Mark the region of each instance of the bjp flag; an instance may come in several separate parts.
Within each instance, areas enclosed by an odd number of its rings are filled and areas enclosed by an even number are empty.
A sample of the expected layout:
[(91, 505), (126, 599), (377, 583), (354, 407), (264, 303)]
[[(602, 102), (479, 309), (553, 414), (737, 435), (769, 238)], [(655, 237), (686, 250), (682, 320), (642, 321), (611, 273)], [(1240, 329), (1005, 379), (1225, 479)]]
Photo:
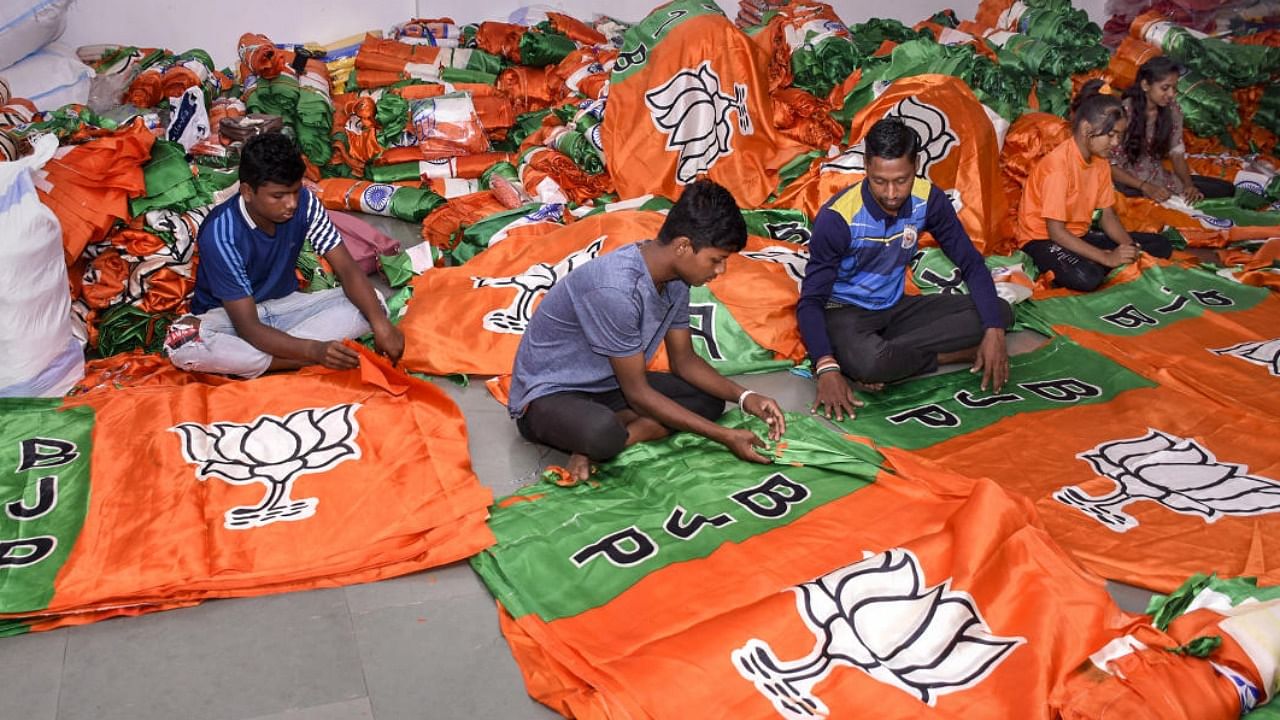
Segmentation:
[[(566, 488), (540, 483), (499, 501), (490, 523), (499, 541), (471, 561), (500, 604), (502, 628), (533, 697), (570, 718), (692, 718), (748, 720), (857, 717), (873, 706), (876, 718), (1048, 718), (1048, 693), (1090, 652), (1110, 639), (1124, 619), (1097, 578), (1081, 570), (1036, 524), (1031, 506), (988, 481), (969, 480), (895, 450), (883, 455), (865, 445), (848, 443), (811, 416), (791, 416), (770, 467), (735, 461), (721, 446), (690, 433), (636, 446), (602, 467), (592, 482)], [(761, 430), (760, 422), (735, 413), (724, 424)]]
[(478, 483), (470, 468), (464, 420), (456, 405), (441, 391), (365, 353), (358, 369), (341, 372), (317, 370), (221, 384), (152, 385), (90, 393), (61, 401), (14, 399), (0, 401), (0, 538), (0, 632), (11, 634), (103, 617), (193, 603), (203, 599), (291, 591), (381, 579), (465, 558), (493, 541), (485, 522), (492, 493)]
[(1142, 272), (1095, 293), (1045, 298), (1026, 305), (1019, 313), (1024, 322), (1050, 332), (1059, 333), (1167, 386), (1227, 408), (1241, 407), (1280, 419), (1280, 300), (1265, 288), (1250, 287), (1212, 273), (1152, 261)]
[[(1158, 372), (1150, 379), (1101, 354), (1059, 337), (1036, 351), (1011, 358), (1010, 383), (999, 392), (981, 391), (977, 375), (960, 371), (913, 379), (864, 396), (866, 403), (854, 420), (840, 424), (854, 437), (872, 438), (878, 446), (903, 448), (965, 475), (991, 478), (1009, 490), (1032, 499), (1049, 533), (1089, 569), (1110, 578), (1157, 590), (1169, 590), (1197, 571), (1253, 576), (1272, 583), (1280, 577), (1280, 444), (1262, 431), (1275, 424), (1275, 416), (1212, 401), (1177, 388)], [(1183, 362), (1181, 353), (1168, 362)]]
[(766, 53), (731, 23), (714, 4), (690, 0), (677, 0), (661, 6), (627, 32), (623, 47), (613, 67), (602, 136), (608, 170), (624, 199), (651, 193), (676, 198), (680, 188), (705, 175), (729, 189), (743, 207), (758, 207), (777, 186), (779, 169), (795, 155), (808, 150), (783, 136), (773, 128)]
[[(413, 297), (401, 326), (406, 338), (405, 367), (429, 374), (458, 373), (488, 375), (510, 373), (519, 342), (543, 295), (572, 270), (625, 245), (656, 236), (665, 216), (659, 212), (627, 210), (596, 213), (560, 228), (541, 223), (518, 227), (461, 266), (438, 268), (413, 280)], [(725, 275), (691, 292), (691, 324), (695, 350), (724, 373), (777, 368), (803, 358), (803, 347), (793, 315), (808, 254), (803, 245), (752, 237), (744, 251), (729, 258)]]
[(994, 127), (986, 109), (963, 81), (950, 76), (929, 74), (897, 80), (853, 118), (849, 135), (853, 143), (844, 153), (811, 169), (807, 176), (790, 185), (773, 206), (799, 209), (812, 217), (831, 196), (865, 178), (864, 138), (873, 124), (886, 117), (900, 118), (920, 137), (918, 176), (928, 179), (948, 195), (964, 227), (980, 251), (1000, 244), (1000, 221), (1007, 209), (999, 166), (999, 146)]

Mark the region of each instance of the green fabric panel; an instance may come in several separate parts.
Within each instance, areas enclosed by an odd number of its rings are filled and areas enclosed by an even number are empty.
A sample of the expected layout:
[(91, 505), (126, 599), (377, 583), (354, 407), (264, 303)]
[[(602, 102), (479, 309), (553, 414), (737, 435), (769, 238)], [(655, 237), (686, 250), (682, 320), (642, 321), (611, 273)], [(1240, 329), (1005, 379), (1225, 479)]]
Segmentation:
[[(568, 617), (605, 604), (640, 580), (673, 564), (700, 560), (722, 546), (742, 541), (793, 521), (828, 502), (848, 496), (873, 482), (883, 458), (870, 447), (845, 441), (812, 417), (793, 415), (787, 417), (786, 463), (766, 466), (735, 460), (721, 445), (691, 433), (678, 433), (663, 441), (635, 445), (599, 469), (590, 482), (567, 488), (543, 482), (524, 488), (511, 498), (526, 498), (529, 502), (500, 501), (491, 510), (490, 524), (498, 544), (472, 558), (472, 564), (492, 592), (516, 618), (533, 612), (545, 621)], [(763, 517), (748, 510), (741, 494), (768, 482), (776, 474), (802, 488), (780, 517)], [(617, 565), (599, 554), (590, 555), (589, 547), (611, 534), (631, 528), (652, 540), (654, 552), (629, 564)], [(688, 539), (678, 539), (665, 529), (677, 507), (683, 510), (684, 525), (693, 521), (693, 514), (719, 519), (719, 528), (706, 524)], [(735, 411), (720, 420), (721, 424), (764, 432), (764, 423)]]
[(981, 429), (1012, 416), (1105, 402), (1126, 391), (1156, 385), (1100, 354), (1082, 347), (1060, 336), (1037, 351), (1010, 358), (1010, 383), (998, 394), (980, 390), (981, 377), (964, 369), (920, 378), (892, 385), (880, 392), (860, 394), (866, 405), (859, 410), (855, 419), (836, 423), (850, 433), (871, 438), (878, 444), (909, 449), (928, 447)]
[(1207, 311), (1227, 313), (1251, 308), (1269, 295), (1268, 289), (1242, 285), (1211, 273), (1172, 266), (1159, 266), (1147, 269), (1138, 279), (1087, 294), (1024, 302), (1017, 307), (1019, 315), (1045, 326), (1066, 325), (1111, 335), (1139, 335), (1183, 320), (1196, 318)]
[[(37, 613), (47, 608), (55, 594), (57, 576), (75, 546), (87, 515), (91, 493), (91, 466), (94, 411), (88, 406), (60, 409), (61, 399), (0, 398), (0, 501), (5, 511), (0, 513), (0, 614)], [(0, 621), (0, 636), (26, 631), (20, 621)]]

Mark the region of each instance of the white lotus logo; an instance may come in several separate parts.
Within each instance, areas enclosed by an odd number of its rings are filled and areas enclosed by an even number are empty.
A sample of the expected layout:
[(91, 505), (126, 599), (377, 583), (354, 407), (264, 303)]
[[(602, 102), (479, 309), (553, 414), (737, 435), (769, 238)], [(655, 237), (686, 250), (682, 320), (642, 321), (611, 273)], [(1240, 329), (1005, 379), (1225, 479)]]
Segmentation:
[(753, 130), (746, 104), (747, 85), (734, 83), (734, 97), (721, 93), (720, 79), (712, 69), (710, 61), (703, 61), (695, 70), (683, 69), (663, 85), (646, 93), (645, 100), (656, 128), (667, 136), (666, 150), (678, 150), (676, 180), (681, 184), (691, 183), (702, 173), (709, 171), (719, 158), (731, 154), (734, 129), (728, 120), (730, 111), (736, 111), (738, 129), (744, 135), (751, 135)]
[(950, 579), (928, 588), (917, 557), (906, 549), (891, 549), (794, 588), (800, 617), (818, 640), (808, 656), (792, 661), (780, 661), (767, 643), (754, 638), (731, 654), (737, 671), (771, 701), (781, 716), (793, 720), (828, 715), (830, 711), (812, 691), (837, 666), (854, 666), (877, 680), (897, 688), (932, 706), (939, 696), (972, 687), (987, 677), (1025, 639), (993, 635), (968, 593), (950, 590)]
[(216, 477), (232, 484), (262, 483), (267, 486), (267, 494), (257, 506), (232, 508), (225, 513), (225, 528), (244, 529), (264, 526), (274, 522), (303, 520), (314, 515), (319, 500), (313, 497), (295, 501), (290, 498), (291, 485), (301, 475), (327, 471), (343, 461), (361, 458), (361, 449), (355, 441), (360, 429), (354, 414), (361, 405), (353, 403), (324, 408), (301, 409), (282, 417), (263, 415), (248, 424), (217, 422), (211, 424), (183, 423), (170, 429), (182, 436), (182, 452), (186, 461), (197, 466), (196, 477), (201, 480)]
[[(958, 138), (951, 128), (947, 115), (937, 107), (920, 101), (909, 96), (890, 108), (883, 117), (898, 117), (920, 137), (918, 177), (926, 178), (931, 167), (946, 158), (958, 144)], [(865, 174), (865, 142), (861, 141), (847, 149), (845, 153), (822, 165), (822, 171)]]
[(752, 251), (742, 252), (741, 255), (753, 260), (776, 263), (782, 265), (786, 270), (788, 274), (796, 283), (798, 291), (801, 287), (809, 258), (808, 250), (792, 247), (768, 246), (758, 251)]
[(539, 263), (532, 265), (522, 273), (503, 277), (472, 277), (473, 287), (513, 288), (517, 290), (516, 296), (507, 307), (491, 311), (484, 316), (482, 324), (487, 331), (512, 334), (524, 334), (534, 310), (534, 301), (547, 291), (574, 269), (598, 257), (607, 236), (601, 236), (585, 247), (568, 255), (555, 264)]
[(1053, 494), (1054, 499), (1078, 509), (1115, 532), (1125, 532), (1140, 523), (1122, 510), (1127, 504), (1148, 499), (1178, 513), (1199, 516), (1210, 524), (1226, 516), (1248, 516), (1280, 511), (1280, 484), (1271, 479), (1249, 474), (1246, 466), (1218, 461), (1212, 453), (1192, 439), (1186, 439), (1150, 428), (1144, 437), (1104, 443), (1077, 456), (1090, 463), (1098, 474), (1112, 479), (1117, 485), (1112, 492), (1100, 497), (1089, 496), (1076, 486), (1065, 487)]
[(1225, 348), (1209, 350), (1214, 354), (1234, 357), (1267, 368), (1271, 375), (1280, 377), (1280, 338), (1264, 341), (1255, 341), (1245, 342)]

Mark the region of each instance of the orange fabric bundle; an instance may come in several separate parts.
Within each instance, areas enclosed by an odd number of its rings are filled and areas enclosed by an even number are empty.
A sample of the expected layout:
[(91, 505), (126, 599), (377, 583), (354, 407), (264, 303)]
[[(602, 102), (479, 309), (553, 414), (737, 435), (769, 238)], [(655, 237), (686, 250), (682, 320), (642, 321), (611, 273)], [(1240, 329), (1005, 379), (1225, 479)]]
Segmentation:
[(476, 222), (488, 216), (508, 209), (492, 192), (486, 190), (450, 199), (446, 204), (436, 209), (425, 218), (422, 225), (422, 237), (434, 246), (444, 249), (452, 249), (457, 243), (457, 233), (462, 227)]
[(1008, 211), (1001, 225), (1001, 236), (1005, 241), (986, 251), (991, 254), (1009, 254), (1018, 248), (1013, 236), (1013, 229), (1016, 225), (1016, 215), (1026, 181), (1039, 159), (1072, 136), (1069, 123), (1061, 118), (1047, 113), (1027, 113), (1018, 118), (1007, 131), (1000, 159), (1001, 175)]
[(143, 195), (146, 189), (142, 166), (148, 160), (155, 137), (140, 118), (112, 133), (95, 138), (81, 145), (73, 146), (44, 166), (38, 188), (40, 200), (57, 215), (62, 228), (64, 249), (68, 265), (72, 264), (90, 243), (103, 240), (115, 222), (129, 218), (128, 199)]
[(498, 76), (497, 87), (501, 93), (510, 99), (516, 115), (548, 108), (561, 97), (552, 90), (548, 68), (538, 68), (519, 66), (504, 69)]
[(163, 96), (163, 75), (160, 69), (152, 67), (141, 72), (131, 83), (123, 98), (123, 102), (142, 108), (149, 108), (158, 105)]
[(1145, 62), (1162, 54), (1161, 49), (1131, 36), (1125, 36), (1114, 53), (1107, 70), (1110, 76), (1112, 86), (1119, 88), (1128, 88), (1136, 81), (1138, 70)]
[(548, 12), (547, 16), (555, 30), (582, 45), (592, 46), (605, 44), (607, 40), (603, 34), (578, 19), (557, 12)]
[(569, 156), (550, 148), (542, 148), (531, 152), (525, 159), (521, 167), (521, 180), (527, 191), (534, 196), (538, 195), (538, 186), (548, 177), (557, 184), (569, 200), (576, 203), (584, 203), (614, 190), (613, 180), (607, 172), (596, 175), (587, 174)]
[(526, 27), (516, 24), (491, 21), (481, 22), (476, 32), (475, 40), (478, 47), (486, 52), (506, 58), (517, 64), (521, 63), (520, 54), (520, 40), (527, 31)]
[(839, 142), (843, 135), (843, 128), (830, 115), (831, 108), (828, 103), (799, 88), (784, 88), (771, 93), (773, 104), (773, 123), (783, 134), (792, 139), (815, 148), (824, 149)]
[(548, 67), (548, 81), (554, 93), (558, 96), (565, 97), (577, 93), (593, 99), (598, 99), (610, 76), (609, 64), (615, 61), (618, 55), (616, 50), (597, 48), (582, 48), (568, 55), (557, 65)]
[(285, 53), (279, 49), (264, 35), (256, 33), (244, 33), (238, 41), (238, 55), (241, 61), (240, 78), (242, 82), (250, 75), (255, 75), (265, 79), (271, 79), (279, 76), (284, 72), (287, 60)]
[(115, 304), (121, 297), (130, 273), (130, 266), (116, 249), (107, 249), (88, 262), (88, 267), (79, 295), (91, 309), (105, 309)]

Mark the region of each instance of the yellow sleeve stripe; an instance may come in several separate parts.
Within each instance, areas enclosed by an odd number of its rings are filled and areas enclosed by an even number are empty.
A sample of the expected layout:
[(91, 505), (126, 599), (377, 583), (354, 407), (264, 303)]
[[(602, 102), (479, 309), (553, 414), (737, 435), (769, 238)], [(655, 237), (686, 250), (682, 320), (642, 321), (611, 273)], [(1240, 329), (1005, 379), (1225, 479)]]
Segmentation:
[(853, 219), (863, 208), (863, 201), (861, 187), (861, 182), (852, 186), (842, 193), (829, 207), (836, 212), (848, 223), (852, 223)]

